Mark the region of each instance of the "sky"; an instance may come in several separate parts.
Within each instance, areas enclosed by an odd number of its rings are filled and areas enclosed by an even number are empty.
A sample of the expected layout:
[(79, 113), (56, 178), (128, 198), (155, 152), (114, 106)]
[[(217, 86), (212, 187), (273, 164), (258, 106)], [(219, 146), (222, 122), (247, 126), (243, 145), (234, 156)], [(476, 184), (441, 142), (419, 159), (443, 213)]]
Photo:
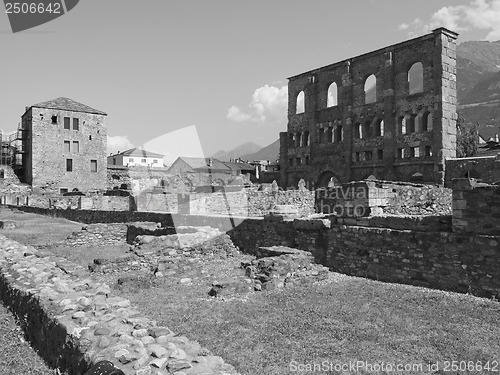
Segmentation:
[(25, 107), (59, 97), (68, 97), (107, 113), (108, 152), (123, 151), (134, 146), (169, 155), (208, 156), (220, 150), (229, 150), (245, 142), (266, 146), (279, 138), (279, 132), (286, 131), (287, 77), (365, 53), (427, 33), (438, 27), (447, 27), (459, 33), (459, 43), (468, 40), (500, 40), (500, 0), (349, 0), (307, 0), (80, 0), (77, 6), (59, 18), (29, 30), (12, 34), (7, 14), (0, 12), (0, 95), (1, 129), (8, 133), (16, 128)]

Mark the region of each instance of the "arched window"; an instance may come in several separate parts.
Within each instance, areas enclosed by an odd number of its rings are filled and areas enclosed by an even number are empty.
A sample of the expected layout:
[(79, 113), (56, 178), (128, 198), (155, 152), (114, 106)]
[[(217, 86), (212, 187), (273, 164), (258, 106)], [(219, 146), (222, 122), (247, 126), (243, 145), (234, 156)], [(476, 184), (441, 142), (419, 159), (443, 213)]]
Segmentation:
[(335, 129), (335, 140), (336, 142), (340, 142), (343, 141), (343, 129), (342, 125), (338, 125)]
[(302, 91), (297, 95), (296, 100), (296, 114), (304, 113), (305, 111), (305, 96), (304, 91)]
[(406, 118), (403, 116), (402, 116), (398, 118), (398, 131), (400, 135), (402, 135), (406, 134)]
[(429, 114), (428, 112), (424, 112), (420, 117), (419, 115), (420, 131), (423, 132), (428, 131), (428, 120)]
[(431, 111), (427, 116), (427, 131), (432, 131), (433, 129), (433, 114)]
[(372, 136), (371, 125), (371, 121), (369, 120), (365, 122), (362, 131), (362, 138), (365, 139), (365, 138), (369, 138)]
[(310, 132), (306, 131), (303, 133), (304, 145), (305, 147), (309, 146), (310, 142), (310, 138), (309, 133)]
[(414, 115), (409, 115), (405, 117), (406, 129), (406, 134), (410, 134), (415, 132), (415, 120), (416, 116)]
[(383, 136), (384, 134), (384, 121), (380, 119), (376, 119), (374, 125), (374, 136)]
[(410, 95), (423, 92), (423, 66), (421, 62), (417, 62), (412, 65), (408, 72), (408, 76), (409, 92)]
[(331, 143), (333, 142), (333, 131), (332, 127), (328, 127), (326, 131), (326, 142)]
[(327, 107), (337, 106), (338, 102), (337, 100), (338, 98), (338, 88), (336, 83), (334, 82), (329, 86), (327, 96)]
[(288, 136), (288, 147), (293, 148), (294, 146), (295, 138), (294, 140), (294, 135), (293, 133), (289, 133)]
[(357, 139), (362, 139), (363, 135), (362, 129), (362, 125), (359, 123), (355, 123), (354, 126), (354, 137)]
[(371, 74), (365, 81), (364, 87), (365, 99), (365, 104), (377, 102), (376, 101), (376, 78), (374, 74)]

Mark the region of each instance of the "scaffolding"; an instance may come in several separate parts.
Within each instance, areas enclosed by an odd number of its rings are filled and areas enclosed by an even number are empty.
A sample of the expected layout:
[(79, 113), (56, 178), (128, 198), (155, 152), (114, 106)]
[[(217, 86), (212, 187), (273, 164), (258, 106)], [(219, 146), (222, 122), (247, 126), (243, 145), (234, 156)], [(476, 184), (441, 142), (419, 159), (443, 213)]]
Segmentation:
[(21, 170), (24, 166), (24, 156), (27, 150), (27, 131), (26, 127), (23, 123), (19, 123), (17, 130), (10, 134), (4, 134), (4, 132), (0, 130), (0, 165), (9, 165), (14, 169)]

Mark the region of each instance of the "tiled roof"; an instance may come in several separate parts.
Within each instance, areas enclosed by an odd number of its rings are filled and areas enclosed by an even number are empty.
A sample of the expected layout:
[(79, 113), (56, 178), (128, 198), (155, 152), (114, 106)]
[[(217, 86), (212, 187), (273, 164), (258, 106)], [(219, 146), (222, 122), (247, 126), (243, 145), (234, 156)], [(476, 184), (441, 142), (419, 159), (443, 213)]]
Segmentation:
[(32, 105), (32, 107), (56, 109), (71, 111), (83, 112), (103, 115), (107, 115), (106, 113), (83, 104), (75, 101), (69, 98), (64, 97), (61, 97), (48, 101)]
[(240, 162), (242, 163), (232, 162), (224, 162), (224, 164), (232, 170), (236, 171), (240, 170), (241, 171), (254, 171), (255, 169), (256, 168), (248, 163), (246, 163)]
[(481, 138), (486, 142), (491, 138), (495, 138), (495, 135), (500, 135), (500, 127), (492, 125), (483, 125), (478, 128), (478, 133)]
[(137, 156), (155, 158), (162, 158), (165, 156), (164, 155), (152, 152), (138, 148), (134, 148), (119, 153), (115, 155), (110, 155), (113, 156), (119, 155), (128, 156)]
[[(217, 159), (209, 158), (185, 157), (178, 157), (186, 163), (193, 169), (199, 171), (218, 170), (228, 172), (232, 170), (223, 163)], [(209, 166), (210, 159), (213, 165)]]

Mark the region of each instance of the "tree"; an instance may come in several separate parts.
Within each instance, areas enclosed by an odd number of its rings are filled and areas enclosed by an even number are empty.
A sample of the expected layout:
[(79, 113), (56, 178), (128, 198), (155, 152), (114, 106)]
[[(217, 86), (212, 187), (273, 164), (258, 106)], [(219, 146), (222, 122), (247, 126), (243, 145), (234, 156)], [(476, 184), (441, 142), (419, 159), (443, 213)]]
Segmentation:
[(456, 157), (460, 158), (464, 157), (468, 157), (472, 156), (476, 154), (478, 149), (478, 131), (479, 123), (467, 123), (465, 119), (458, 114), (457, 126), (456, 149)]

